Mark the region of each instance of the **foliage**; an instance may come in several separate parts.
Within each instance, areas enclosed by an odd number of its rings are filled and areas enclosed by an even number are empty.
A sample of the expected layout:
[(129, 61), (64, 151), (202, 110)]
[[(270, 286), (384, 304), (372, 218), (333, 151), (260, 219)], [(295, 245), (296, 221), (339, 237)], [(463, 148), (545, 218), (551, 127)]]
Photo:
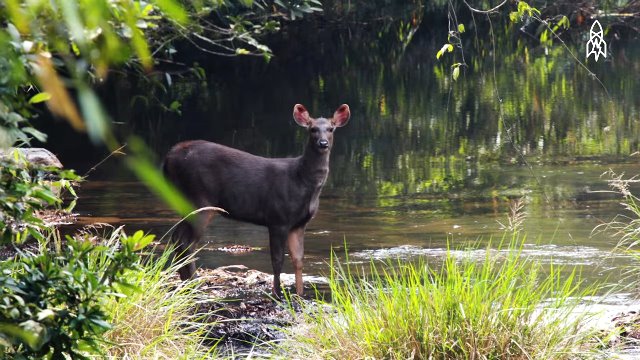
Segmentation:
[[(518, 1), (514, 11), (509, 11), (509, 18), (512, 23), (517, 24), (525, 23), (521, 30), (526, 32), (527, 25), (531, 23), (536, 23), (541, 24), (535, 35), (539, 37), (539, 43), (543, 46), (552, 46), (554, 38), (560, 39), (560, 31), (569, 29), (570, 23), (568, 17), (564, 15), (560, 15), (549, 18), (543, 19), (541, 11), (524, 1)], [(454, 62), (451, 66), (452, 71), (451, 76), (455, 82), (460, 74), (460, 68), (468, 66), (464, 54), (462, 34), (465, 32), (465, 24), (459, 21), (458, 16), (452, 2), (448, 7), (449, 11), (448, 15), (449, 19), (447, 41), (436, 54), (436, 59), (440, 59), (446, 52), (453, 52), (454, 48), (457, 48), (459, 55), (454, 57), (454, 61), (458, 61), (458, 57), (460, 62)], [(486, 15), (490, 25), (490, 34), (492, 38), (496, 37), (491, 20), (490, 15), (497, 13), (508, 3), (504, 1), (497, 6), (487, 10), (482, 10), (474, 8), (466, 2), (464, 3), (468, 12)], [(495, 39), (492, 40), (492, 45), (495, 52)], [(475, 18), (472, 17), (473, 23), (475, 25)]]
[(174, 275), (183, 262), (172, 263), (171, 249), (166, 249), (161, 253), (152, 255), (142, 261), (138, 268), (125, 271), (122, 276), (128, 284), (134, 285), (135, 290), (125, 287), (119, 287), (125, 298), (110, 297), (105, 306), (112, 325), (110, 329), (104, 333), (103, 351), (105, 357), (119, 359), (194, 359), (203, 358), (210, 352), (214, 351), (216, 347), (203, 344), (209, 326), (204, 323), (207, 319), (198, 309), (202, 306), (205, 310), (209, 302), (214, 301), (200, 290), (201, 281), (196, 279), (184, 282)]
[[(43, 140), (43, 135), (35, 133), (26, 122), (33, 114), (32, 104), (44, 101), (52, 112), (68, 120), (76, 130), (87, 131), (95, 142), (105, 142), (111, 147), (116, 144), (109, 130), (110, 124), (89, 84), (106, 79), (110, 67), (124, 64), (139, 65), (147, 71), (163, 60), (172, 63), (177, 53), (176, 42), (183, 41), (202, 51), (218, 55), (238, 55), (251, 54), (271, 57), (271, 50), (256, 39), (263, 34), (279, 30), (279, 19), (298, 18), (303, 14), (321, 11), (318, 0), (274, 1), (238, 1), (194, 2), (182, 5), (172, 0), (152, 1), (122, 1), (88, 0), (79, 2), (24, 2), (10, 1), (0, 12), (0, 19), (5, 26), (0, 33), (0, 47), (4, 55), (0, 65), (3, 75), (0, 79), (0, 101), (7, 109), (0, 109), (0, 123), (3, 133), (1, 146), (12, 145), (17, 139), (27, 143), (27, 132)], [(78, 94), (79, 111), (66, 88), (74, 87)], [(42, 92), (32, 96), (38, 86)]]
[[(30, 235), (37, 239), (42, 240), (49, 231), (49, 226), (38, 216), (44, 209), (61, 209), (64, 205), (61, 194), (66, 190), (75, 198), (75, 192), (72, 184), (80, 178), (72, 171), (59, 169), (55, 167), (30, 164), (17, 150), (0, 157), (0, 244), (13, 243), (21, 243)], [(66, 208), (67, 212), (74, 206), (73, 202)]]
[(136, 267), (140, 260), (137, 252), (149, 244), (154, 238), (139, 231), (132, 236), (121, 234), (105, 244), (93, 245), (88, 237), (76, 239), (67, 236), (65, 247), (59, 252), (43, 252), (39, 255), (20, 253), (15, 261), (1, 262), (2, 274), (0, 278), (0, 356), (33, 359), (64, 359), (68, 357), (75, 359), (83, 359), (87, 353), (96, 353), (100, 351), (100, 335), (110, 328), (105, 302), (107, 298), (117, 296), (122, 288), (134, 288), (123, 275), (125, 270)]
[(8, 25), (4, 31), (0, 32), (0, 149), (14, 144), (23, 145), (29, 145), (32, 136), (41, 141), (46, 141), (46, 136), (32, 127), (28, 120), (31, 115), (32, 104), (37, 103), (39, 99), (30, 101), (25, 91), (21, 89), (29, 84), (28, 77), (29, 61), (23, 47), (30, 45), (12, 41), (12, 37), (18, 35), (16, 28)]
[(581, 281), (575, 271), (566, 273), (554, 265), (544, 271), (540, 264), (523, 257), (521, 253), (523, 240), (514, 237), (510, 243), (492, 250), (489, 246), (483, 259), (474, 259), (469, 252), (448, 252), (439, 269), (422, 262), (378, 265), (371, 263), (371, 274), (359, 274), (351, 265), (331, 264), (330, 290), (334, 308), (312, 312), (302, 333), (294, 336), (294, 340), (284, 347), (298, 357), (344, 359), (378, 358), (397, 359), (456, 359), (467, 358), (512, 359), (556, 359), (571, 358), (592, 335), (584, 329), (586, 315), (576, 315), (575, 310), (581, 297), (592, 293), (594, 289), (580, 290)]
[[(298, 18), (305, 14), (321, 11), (318, 0), (256, 1), (251, 0), (178, 3), (174, 0), (140, 1), (89, 0), (78, 2), (59, 1), (45, 2), (20, 2), (13, 0), (0, 10), (0, 22), (5, 24), (0, 34), (0, 44), (4, 57), (0, 64), (3, 75), (0, 79), (0, 147), (12, 146), (19, 140), (28, 145), (31, 135), (42, 141), (45, 136), (32, 128), (26, 121), (34, 116), (33, 104), (44, 102), (52, 113), (67, 120), (74, 129), (86, 132), (95, 144), (105, 144), (112, 152), (121, 147), (111, 128), (111, 121), (91, 85), (105, 80), (111, 67), (126, 65), (130, 68), (146, 72), (163, 61), (174, 64), (179, 41), (186, 43), (201, 51), (216, 55), (236, 55), (257, 54), (270, 58), (270, 48), (258, 42), (257, 38), (267, 33), (279, 30), (279, 19)], [(144, 172), (136, 168), (139, 164), (150, 161), (137, 152), (128, 163), (139, 173)], [(180, 102), (173, 101), (167, 110), (179, 112)], [(155, 172), (147, 178), (163, 179), (159, 173)], [(171, 85), (171, 75), (165, 72), (167, 82)], [(181, 200), (174, 205), (178, 208), (186, 201)], [(75, 91), (76, 102), (70, 88)], [(177, 196), (165, 196), (169, 200)]]

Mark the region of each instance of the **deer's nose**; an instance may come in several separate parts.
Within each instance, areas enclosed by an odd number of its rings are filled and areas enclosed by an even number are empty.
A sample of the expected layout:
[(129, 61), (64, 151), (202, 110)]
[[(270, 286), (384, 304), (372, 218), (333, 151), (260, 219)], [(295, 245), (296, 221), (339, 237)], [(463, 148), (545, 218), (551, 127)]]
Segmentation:
[(328, 148), (329, 146), (329, 141), (325, 139), (322, 139), (318, 140), (318, 146), (321, 148)]

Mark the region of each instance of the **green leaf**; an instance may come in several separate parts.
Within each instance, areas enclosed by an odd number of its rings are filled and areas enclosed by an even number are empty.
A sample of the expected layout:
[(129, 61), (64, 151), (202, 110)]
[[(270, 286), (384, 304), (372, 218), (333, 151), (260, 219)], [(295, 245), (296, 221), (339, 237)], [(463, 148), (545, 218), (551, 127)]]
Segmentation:
[(525, 11), (529, 10), (530, 7), (529, 6), (526, 2), (522, 1), (519, 1), (518, 6), (517, 4), (518, 13), (523, 14), (524, 14)]
[(147, 4), (141, 12), (142, 16), (145, 16), (143, 17), (149, 16), (153, 9), (153, 5), (149, 4)]
[(17, 338), (28, 345), (31, 349), (38, 350), (42, 345), (42, 338), (41, 334), (24, 329), (16, 325), (8, 323), (0, 323), (0, 332), (14, 338)]
[(172, 0), (154, 0), (155, 3), (161, 11), (179, 23), (183, 24), (188, 22), (188, 17), (187, 13), (179, 2)]
[(542, 43), (546, 43), (548, 39), (548, 30), (545, 29), (541, 34), (540, 37), (540, 42)]
[(458, 66), (456, 67), (454, 67), (452, 74), (453, 79), (455, 82), (459, 76), (460, 71), (460, 67)]
[(39, 103), (45, 101), (49, 100), (51, 98), (51, 94), (50, 94), (47, 92), (41, 92), (37, 94), (30, 98), (28, 102), (31, 104)]
[(42, 188), (34, 190), (34, 194), (36, 197), (45, 201), (49, 204), (53, 204), (61, 201), (53, 192), (48, 189)]
[(463, 24), (458, 24), (458, 31), (459, 33), (463, 33), (465, 32), (465, 28)]
[[(77, 201), (76, 199), (75, 199), (71, 201), (67, 207), (65, 207), (64, 211), (68, 212), (72, 212), (76, 205)], [(74, 193), (73, 196), (76, 196)]]
[(75, 42), (72, 41), (71, 43), (71, 47), (73, 52), (76, 56), (80, 56), (80, 50)]
[(136, 138), (131, 138), (130, 145), (135, 154), (127, 159), (127, 165), (143, 183), (181, 215), (186, 216), (195, 209), (190, 203), (171, 183), (166, 180), (157, 167), (151, 164), (149, 160), (140, 154), (146, 149), (143, 142)]
[(439, 59), (446, 51), (448, 52), (452, 52), (453, 50), (453, 45), (449, 44), (446, 44), (442, 46), (442, 47), (437, 53), (436, 58)]
[(179, 113), (180, 113), (181, 103), (177, 100), (176, 100), (171, 103), (169, 108), (173, 111)]
[(104, 329), (110, 329), (113, 327), (109, 323), (101, 319), (95, 318), (91, 318), (90, 321), (95, 324)]
[(146, 69), (150, 69), (153, 63), (151, 53), (149, 49), (149, 45), (146, 40), (140, 29), (138, 29), (133, 23), (133, 26), (130, 26), (132, 35), (131, 39), (134, 50), (136, 54), (145, 68)]
[(90, 139), (97, 144), (105, 141), (108, 131), (109, 124), (100, 102), (94, 92), (87, 86), (83, 85), (78, 87), (78, 96), (81, 109), (86, 121), (87, 128)]
[(126, 295), (129, 295), (133, 293), (139, 293), (142, 291), (139, 286), (122, 281), (114, 281), (114, 285), (115, 284), (119, 287), (121, 291), (125, 293), (126, 294), (111, 294), (112, 296), (119, 297), (126, 297)]
[(138, 230), (134, 235), (134, 240), (135, 240), (133, 248), (133, 251), (138, 251), (144, 248), (150, 244), (154, 239), (155, 235), (152, 234), (146, 235), (140, 230)]
[(58, 3), (61, 7), (63, 15), (65, 22), (74, 41), (75, 42), (83, 46), (86, 42), (84, 31), (84, 27), (82, 23), (80, 14), (78, 10), (78, 2), (74, 1), (62, 1)]
[(27, 230), (28, 233), (35, 239), (41, 242), (45, 240), (44, 235), (38, 230), (32, 227), (29, 227)]
[(46, 134), (34, 128), (30, 127), (25, 127), (21, 129), (23, 132), (31, 135), (39, 141), (42, 142), (46, 142), (47, 138)]
[(37, 317), (38, 321), (41, 321), (48, 318), (52, 318), (56, 315), (55, 314), (52, 309), (45, 309), (39, 312), (38, 311)]

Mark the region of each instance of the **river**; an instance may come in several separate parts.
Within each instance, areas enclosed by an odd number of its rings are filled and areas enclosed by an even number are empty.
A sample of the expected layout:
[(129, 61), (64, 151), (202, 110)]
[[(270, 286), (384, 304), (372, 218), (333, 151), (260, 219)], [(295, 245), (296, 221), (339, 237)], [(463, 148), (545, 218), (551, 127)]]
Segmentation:
[[(435, 54), (446, 40), (446, 22), (433, 20), (439, 15), (411, 7), (400, 12), (396, 19), (362, 24), (355, 20), (309, 21), (294, 25), (269, 43), (276, 55), (269, 63), (259, 58), (220, 59), (183, 52), (204, 71), (173, 71), (167, 76), (140, 78), (114, 75), (100, 91), (120, 135), (137, 134), (148, 143), (158, 162), (171, 145), (179, 141), (197, 138), (211, 140), (264, 156), (281, 157), (300, 155), (306, 135), (291, 119), (293, 104), (303, 103), (313, 116), (330, 116), (341, 103), (350, 104), (352, 116), (347, 126), (336, 131), (329, 180), (322, 194), (319, 213), (308, 226), (305, 243), (305, 273), (325, 274), (332, 247), (343, 257), (345, 243), (354, 262), (424, 256), (436, 259), (448, 248), (459, 249), (501, 239), (511, 203), (521, 198), (526, 253), (543, 261), (581, 267), (586, 280), (625, 284), (634, 281), (619, 274), (635, 261), (626, 254), (612, 252), (619, 240), (612, 232), (593, 232), (594, 228), (624, 213), (620, 195), (610, 192), (605, 171), (632, 176), (638, 173), (638, 158), (632, 155), (639, 147), (640, 63), (634, 60), (640, 53), (638, 43), (619, 41), (611, 44), (611, 54), (606, 60), (581, 62), (588, 27), (573, 29), (573, 46), (542, 46), (515, 31), (496, 37), (494, 50), (486, 19), (468, 23), (463, 39), (464, 59), (458, 50), (437, 60)], [(178, 220), (176, 215), (141, 185), (116, 156), (97, 167), (80, 189), (77, 209), (82, 224), (100, 221), (126, 225), (130, 232), (140, 228), (162, 235)], [(218, 218), (205, 233), (199, 264), (206, 267), (239, 264), (270, 272), (266, 229)], [(64, 163), (83, 173), (106, 155), (74, 150), (89, 143), (61, 141), (70, 131), (58, 125), (50, 131), (53, 149)], [(257, 250), (235, 255), (214, 250), (232, 243), (250, 246)], [(451, 65), (458, 60), (466, 62), (457, 81), (451, 78)], [(179, 111), (164, 111), (161, 105), (175, 101)]]

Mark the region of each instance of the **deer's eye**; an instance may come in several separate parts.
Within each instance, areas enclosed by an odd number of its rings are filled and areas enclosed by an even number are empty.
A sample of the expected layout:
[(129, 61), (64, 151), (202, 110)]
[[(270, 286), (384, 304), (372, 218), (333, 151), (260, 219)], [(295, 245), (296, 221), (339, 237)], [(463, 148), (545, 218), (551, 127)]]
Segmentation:
[(330, 134), (331, 133), (335, 130), (334, 129), (333, 127), (329, 127), (331, 128), (327, 128), (327, 130)]
[(319, 129), (317, 127), (313, 127), (310, 129), (311, 133), (318, 133)]

